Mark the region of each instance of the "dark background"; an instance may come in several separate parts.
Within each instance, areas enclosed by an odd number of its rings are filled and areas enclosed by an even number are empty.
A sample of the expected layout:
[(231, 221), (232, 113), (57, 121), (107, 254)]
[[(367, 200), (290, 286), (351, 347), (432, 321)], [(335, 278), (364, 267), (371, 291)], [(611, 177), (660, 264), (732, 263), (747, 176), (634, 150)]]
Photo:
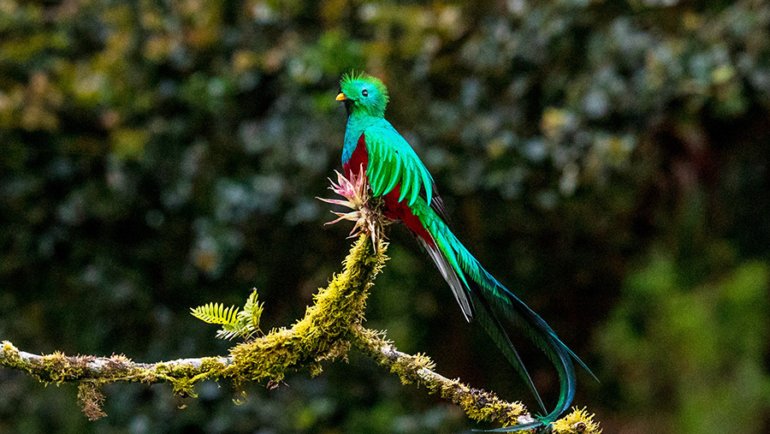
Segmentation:
[[(492, 273), (523, 297), (599, 375), (600, 384), (581, 371), (576, 405), (595, 411), (607, 433), (761, 433), (770, 430), (770, 363), (768, 274), (770, 263), (770, 5), (765, 1), (592, 0), (443, 2), (126, 0), (0, 1), (0, 336), (27, 351), (107, 355), (120, 352), (140, 362), (226, 353), (228, 343), (213, 338), (214, 329), (189, 316), (189, 308), (212, 301), (241, 305), (253, 286), (266, 304), (262, 328), (290, 325), (337, 269), (349, 246), (346, 227), (323, 228), (330, 208), (313, 197), (328, 195), (326, 178), (338, 167), (345, 120), (344, 108), (334, 101), (340, 75), (353, 67), (381, 77), (392, 91), (388, 118), (408, 139), (434, 175), (458, 235)], [(198, 400), (174, 398), (168, 386), (118, 385), (107, 387), (106, 418), (92, 424), (78, 411), (75, 386), (43, 386), (16, 372), (0, 370), (0, 433), (146, 433), (171, 432), (244, 433), (445, 433), (486, 426), (471, 423), (455, 408), (399, 381), (355, 352), (348, 363), (331, 363), (317, 379), (300, 372), (275, 391), (255, 384), (243, 400), (226, 384), (202, 384)], [(481, 329), (467, 325), (441, 277), (403, 228), (392, 228), (389, 264), (372, 292), (367, 326), (385, 329), (401, 350), (426, 353), (437, 361), (440, 372), (533, 404), (528, 392)], [(522, 346), (538, 386), (552, 403), (557, 389), (555, 373), (533, 348)]]

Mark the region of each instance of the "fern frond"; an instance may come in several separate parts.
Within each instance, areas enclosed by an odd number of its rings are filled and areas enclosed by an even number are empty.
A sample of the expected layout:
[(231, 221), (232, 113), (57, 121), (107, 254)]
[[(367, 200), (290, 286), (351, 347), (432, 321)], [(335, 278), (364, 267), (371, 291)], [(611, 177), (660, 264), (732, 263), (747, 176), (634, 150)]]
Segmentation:
[(264, 309), (264, 303), (258, 302), (258, 294), (255, 287), (249, 296), (242, 311), (239, 307), (234, 306), (226, 307), (220, 303), (211, 303), (191, 309), (191, 314), (195, 317), (207, 323), (221, 325), (222, 327), (216, 332), (216, 337), (222, 339), (231, 340), (237, 337), (247, 340), (251, 338), (260, 331), (259, 325), (262, 313)]
[(241, 309), (236, 306), (225, 307), (222, 303), (209, 303), (192, 309), (191, 310), (191, 314), (198, 319), (207, 323), (228, 326), (235, 326), (238, 322), (238, 314)]
[(245, 327), (241, 327), (229, 328), (224, 327), (216, 332), (216, 338), (227, 340), (231, 340), (237, 337), (240, 337), (244, 339), (248, 339), (253, 335), (254, 331), (250, 331)]
[(260, 303), (258, 300), (258, 293), (256, 288), (253, 289), (247, 300), (243, 310), (238, 314), (239, 320), (252, 326), (255, 331), (259, 330), (261, 318), (264, 308), (264, 303)]

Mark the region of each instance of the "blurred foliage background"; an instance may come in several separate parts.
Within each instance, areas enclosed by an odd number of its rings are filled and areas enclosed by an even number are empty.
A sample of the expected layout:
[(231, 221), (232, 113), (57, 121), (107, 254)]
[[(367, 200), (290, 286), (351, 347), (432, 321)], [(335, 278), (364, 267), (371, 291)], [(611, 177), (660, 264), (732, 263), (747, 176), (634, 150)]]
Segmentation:
[[(458, 235), (494, 274), (521, 294), (599, 374), (600, 384), (581, 374), (576, 404), (596, 412), (607, 433), (760, 433), (770, 431), (770, 298), (768, 290), (770, 241), (770, 5), (766, 1), (592, 0), (439, 2), (398, 1), (0, 0), (0, 336), (28, 351), (126, 355), (140, 362), (223, 353), (229, 345), (213, 338), (214, 330), (189, 316), (189, 307), (212, 301), (240, 304), (255, 286), (266, 303), (264, 327), (291, 324), (336, 269), (348, 248), (347, 227), (323, 228), (329, 209), (313, 197), (326, 194), (327, 178), (338, 165), (346, 114), (334, 100), (340, 75), (354, 67), (382, 77), (392, 91), (388, 117), (416, 148), (435, 177)], [(371, 361), (353, 353), (349, 362), (330, 365), (318, 379), (297, 374), (275, 391), (253, 386), (244, 400), (226, 384), (202, 384), (198, 400), (179, 400), (165, 386), (109, 386), (105, 419), (91, 424), (79, 413), (73, 386), (44, 388), (18, 373), (0, 369), (0, 432), (19, 433), (252, 433), (443, 433), (475, 428), (457, 410), (380, 371)], [(367, 325), (386, 330), (402, 350), (430, 354), (444, 373), (531, 403), (527, 392), (480, 329), (467, 326), (438, 273), (402, 228), (393, 228), (390, 260), (371, 297)], [(531, 347), (524, 347), (537, 384), (552, 400), (557, 386), (554, 373)]]

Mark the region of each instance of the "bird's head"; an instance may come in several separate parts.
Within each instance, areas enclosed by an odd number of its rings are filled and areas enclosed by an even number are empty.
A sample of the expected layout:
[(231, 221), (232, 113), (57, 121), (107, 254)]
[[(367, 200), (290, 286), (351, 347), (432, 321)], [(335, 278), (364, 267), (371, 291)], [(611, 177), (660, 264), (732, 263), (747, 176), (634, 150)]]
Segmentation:
[(363, 73), (350, 73), (344, 74), (340, 82), (340, 91), (335, 100), (344, 102), (349, 114), (360, 113), (383, 118), (389, 98), (387, 88), (379, 79)]

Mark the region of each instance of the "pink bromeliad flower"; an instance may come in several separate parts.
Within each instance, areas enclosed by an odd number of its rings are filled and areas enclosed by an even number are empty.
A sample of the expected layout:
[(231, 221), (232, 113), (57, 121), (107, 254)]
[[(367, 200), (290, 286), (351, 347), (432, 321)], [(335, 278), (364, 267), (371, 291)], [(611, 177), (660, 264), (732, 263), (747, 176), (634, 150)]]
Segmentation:
[(316, 198), (324, 202), (342, 206), (353, 210), (348, 212), (330, 211), (338, 217), (324, 225), (331, 225), (344, 220), (355, 222), (348, 238), (357, 237), (361, 232), (369, 234), (376, 250), (379, 240), (384, 238), (383, 227), (390, 222), (381, 214), (377, 201), (373, 200), (371, 194), (369, 184), (362, 166), (358, 174), (350, 170), (348, 178), (336, 170), (337, 179), (336, 183), (329, 178), (331, 184), (329, 189), (345, 199)]

